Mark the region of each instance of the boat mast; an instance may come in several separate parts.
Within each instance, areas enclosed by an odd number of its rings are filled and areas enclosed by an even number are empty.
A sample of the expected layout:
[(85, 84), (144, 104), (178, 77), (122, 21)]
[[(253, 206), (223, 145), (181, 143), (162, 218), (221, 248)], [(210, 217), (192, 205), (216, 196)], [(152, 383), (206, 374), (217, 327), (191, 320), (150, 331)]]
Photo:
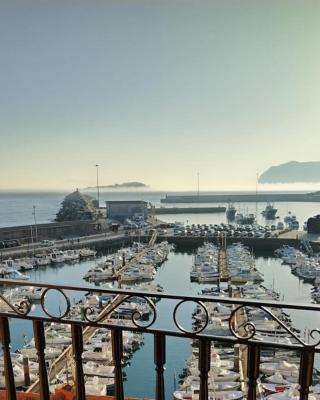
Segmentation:
[(100, 199), (99, 182), (99, 164), (97, 164), (95, 165), (96, 169), (96, 181), (97, 193), (98, 209), (100, 208)]
[(35, 242), (38, 242), (38, 233), (37, 228), (36, 213), (36, 207), (37, 206), (33, 205), (33, 212), (32, 214), (34, 218), (35, 234)]

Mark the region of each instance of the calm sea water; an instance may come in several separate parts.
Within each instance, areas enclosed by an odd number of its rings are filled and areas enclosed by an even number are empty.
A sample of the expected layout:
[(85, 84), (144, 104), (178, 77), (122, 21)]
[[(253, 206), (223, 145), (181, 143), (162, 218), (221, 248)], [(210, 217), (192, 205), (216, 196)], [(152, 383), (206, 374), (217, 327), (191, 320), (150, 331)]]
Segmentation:
[[(44, 223), (53, 221), (57, 213), (64, 198), (68, 193), (62, 192), (41, 192), (35, 191), (31, 192), (19, 191), (0, 191), (0, 227), (30, 224), (34, 224), (33, 209), (34, 205), (36, 208), (36, 218), (38, 223)], [(153, 192), (149, 191), (137, 192), (108, 192), (102, 191), (100, 195), (100, 203), (102, 207), (107, 200), (143, 200), (151, 203), (157, 206), (165, 206), (160, 204), (160, 199), (165, 196), (166, 192)], [(298, 220), (302, 224), (309, 217), (320, 213), (320, 204), (316, 203), (281, 203), (274, 204), (278, 211), (279, 220), (283, 220), (289, 210), (296, 215)], [(226, 222), (225, 212), (216, 214), (195, 214), (161, 215), (161, 219), (169, 222), (180, 221), (187, 223), (215, 223)], [(244, 213), (253, 213), (257, 215), (258, 222), (264, 225), (266, 222), (260, 213), (265, 209), (266, 203), (240, 203), (235, 205), (238, 211)], [(165, 207), (184, 206), (196, 206), (196, 204), (185, 204), (169, 204)], [(169, 194), (180, 194), (182, 195), (195, 194), (191, 192), (173, 192)], [(202, 203), (201, 206), (212, 206), (217, 205), (217, 203)], [(88, 192), (91, 196), (96, 197), (96, 192)], [(204, 194), (217, 193), (215, 192), (202, 192)], [(222, 203), (221, 205), (228, 206)]]

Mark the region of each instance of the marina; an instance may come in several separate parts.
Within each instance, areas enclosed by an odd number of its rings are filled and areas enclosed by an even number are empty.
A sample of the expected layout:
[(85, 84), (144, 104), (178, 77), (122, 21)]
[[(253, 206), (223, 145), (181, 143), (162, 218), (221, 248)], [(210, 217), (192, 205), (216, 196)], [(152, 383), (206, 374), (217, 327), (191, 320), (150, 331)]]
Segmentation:
[[(187, 289), (190, 293), (198, 294), (203, 289), (213, 287), (211, 286), (190, 282), (189, 272), (191, 269), (193, 254), (171, 253), (163, 265), (159, 267), (153, 280), (154, 284), (158, 285), (167, 291), (173, 291), (176, 293), (182, 293)], [(147, 365), (150, 359), (150, 385), (147, 385), (142, 391), (146, 397), (152, 396), (153, 388), (151, 377), (153, 373), (153, 369), (152, 362), (149, 357), (152, 346), (150, 335), (144, 334), (140, 341), (140, 347), (132, 356), (126, 369), (125, 391), (131, 396), (141, 395), (141, 387), (134, 384), (141, 379), (148, 379), (147, 370), (139, 368), (140, 363)], [(185, 343), (172, 337), (168, 342), (167, 354), (168, 352), (167, 368), (168, 384), (166, 388), (167, 395), (171, 396), (175, 389), (178, 390), (177, 383), (177, 377), (185, 367), (185, 359), (189, 357), (190, 352), (188, 343)], [(53, 264), (37, 270), (31, 270), (24, 272), (30, 277), (32, 281), (37, 281), (41, 276), (41, 281), (52, 280), (52, 273), (55, 272), (57, 283), (61, 279), (65, 279), (69, 272), (74, 275), (71, 271), (76, 269), (80, 285), (84, 283), (81, 277), (81, 270), (84, 277), (84, 271), (89, 269), (93, 261), (83, 261), (79, 263), (68, 264), (70, 263)], [(256, 258), (256, 268), (265, 275), (264, 285), (280, 284), (284, 273), (283, 268), (274, 257), (270, 254), (267, 258), (263, 257)], [(302, 284), (301, 289), (297, 291), (285, 285), (279, 288), (280, 296), (286, 297), (294, 292), (297, 296), (292, 299), (297, 300), (301, 291), (305, 284)], [(16, 349), (23, 347), (24, 337), (32, 334), (28, 328), (26, 322), (21, 337), (14, 335), (15, 338), (14, 343)], [(188, 313), (192, 313), (192, 306), (183, 311), (182, 319), (188, 324)], [(159, 304), (160, 309), (159, 313), (161, 316), (161, 311), (165, 313), (168, 304), (162, 300)], [(236, 254), (229, 253), (229, 261), (241, 259), (240, 254)], [(301, 325), (300, 317), (299, 319), (301, 330), (306, 329), (306, 326), (310, 326), (310, 322), (305, 320), (305, 326)], [(213, 256), (218, 257), (218, 248), (213, 249)], [(309, 302), (311, 302), (310, 294), (307, 289), (308, 297), (303, 299)], [(236, 389), (236, 385), (229, 385), (223, 387)], [(272, 267), (273, 275), (271, 281), (270, 276), (270, 264)], [(166, 324), (166, 319), (161, 319), (159, 322)], [(120, 250), (119, 254), (119, 261), (122, 259)], [(295, 282), (299, 282), (296, 277), (293, 276)], [(245, 257), (252, 257), (250, 253)], [(222, 387), (218, 385), (215, 390)], [(110, 260), (110, 255), (105, 258)], [(189, 271), (186, 265), (190, 266)], [(175, 392), (178, 397), (181, 395)], [(178, 341), (182, 343), (178, 345)]]

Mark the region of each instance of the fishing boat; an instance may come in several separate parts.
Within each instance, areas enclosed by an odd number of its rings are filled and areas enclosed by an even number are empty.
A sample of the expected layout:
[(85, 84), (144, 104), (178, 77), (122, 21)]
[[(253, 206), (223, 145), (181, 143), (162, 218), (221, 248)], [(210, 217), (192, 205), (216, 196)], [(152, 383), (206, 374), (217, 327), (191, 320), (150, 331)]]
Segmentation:
[(226, 216), (228, 221), (234, 221), (235, 219), (236, 212), (237, 212), (233, 204), (229, 202), (228, 207), (226, 211)]
[(237, 213), (235, 219), (237, 224), (242, 225), (250, 225), (254, 224), (255, 220), (255, 215), (251, 213), (246, 215), (241, 213)]
[(276, 209), (272, 203), (268, 203), (265, 209), (260, 213), (268, 220), (274, 220), (276, 218), (276, 214), (278, 210)]

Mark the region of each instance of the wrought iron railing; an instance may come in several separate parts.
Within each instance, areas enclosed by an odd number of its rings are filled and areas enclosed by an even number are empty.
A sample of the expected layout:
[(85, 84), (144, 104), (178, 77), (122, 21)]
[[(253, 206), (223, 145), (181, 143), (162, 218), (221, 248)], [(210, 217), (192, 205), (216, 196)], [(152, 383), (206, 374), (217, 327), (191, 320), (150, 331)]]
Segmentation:
[[(1, 287), (30, 287), (43, 288), (40, 300), (40, 310), (35, 314), (28, 299), (14, 304), (1, 293), (0, 300), (7, 305), (8, 310), (0, 313), (0, 331), (3, 353), (5, 380), (8, 400), (16, 400), (16, 389), (12, 362), (10, 352), (10, 338), (9, 319), (22, 319), (32, 321), (39, 366), (38, 374), (39, 378), (38, 386), (32, 389), (39, 391), (41, 399), (49, 399), (49, 385), (45, 353), (45, 324), (52, 322), (71, 325), (72, 344), (71, 349), (75, 367), (76, 399), (81, 400), (86, 398), (84, 376), (82, 363), (83, 343), (83, 332), (89, 328), (105, 328), (111, 331), (112, 354), (115, 371), (115, 399), (120, 400), (124, 399), (123, 378), (122, 370), (123, 348), (122, 331), (145, 332), (154, 335), (155, 391), (155, 399), (160, 400), (165, 399), (165, 390), (164, 369), (166, 361), (166, 336), (197, 339), (199, 348), (199, 358), (198, 363), (200, 382), (199, 400), (209, 399), (208, 376), (210, 368), (211, 342), (233, 345), (246, 345), (247, 363), (247, 399), (252, 400), (257, 398), (257, 382), (259, 375), (260, 352), (262, 348), (294, 350), (300, 352), (300, 369), (298, 382), (300, 386), (300, 400), (308, 399), (309, 389), (312, 384), (315, 353), (320, 353), (320, 329), (314, 329), (309, 332), (309, 339), (304, 339), (275, 314), (274, 310), (281, 309), (320, 312), (320, 307), (316, 305), (305, 305), (272, 301), (259, 301), (236, 297), (194, 296), (184, 296), (153, 292), (73, 286), (33, 283), (22, 281), (0, 280)], [(291, 342), (278, 342), (268, 339), (262, 341), (257, 338), (257, 330), (254, 322), (248, 319), (250, 314), (243, 310), (261, 309), (269, 319), (274, 321), (285, 331)], [(114, 295), (113, 301), (96, 316), (91, 306), (84, 306), (81, 315), (75, 316), (71, 313), (70, 291), (84, 294), (89, 292), (101, 295)], [(205, 331), (211, 319), (208, 312), (208, 303), (218, 303), (234, 306), (228, 321), (231, 335), (224, 336), (211, 334)], [(151, 315), (148, 321), (143, 321), (142, 314), (136, 310), (132, 311), (130, 326), (119, 319), (116, 324), (107, 318), (118, 306), (131, 298), (140, 298), (150, 309)], [(179, 309), (187, 302), (194, 302), (202, 311), (202, 324), (192, 329), (185, 328), (178, 320)], [(168, 311), (167, 318), (172, 320), (173, 330), (159, 326), (157, 306), (157, 301), (165, 299), (175, 302), (171, 315)], [(48, 294), (55, 290), (63, 296), (65, 303), (65, 311), (56, 316), (49, 311), (47, 301)], [(247, 315), (240, 326), (236, 319), (239, 314)]]

